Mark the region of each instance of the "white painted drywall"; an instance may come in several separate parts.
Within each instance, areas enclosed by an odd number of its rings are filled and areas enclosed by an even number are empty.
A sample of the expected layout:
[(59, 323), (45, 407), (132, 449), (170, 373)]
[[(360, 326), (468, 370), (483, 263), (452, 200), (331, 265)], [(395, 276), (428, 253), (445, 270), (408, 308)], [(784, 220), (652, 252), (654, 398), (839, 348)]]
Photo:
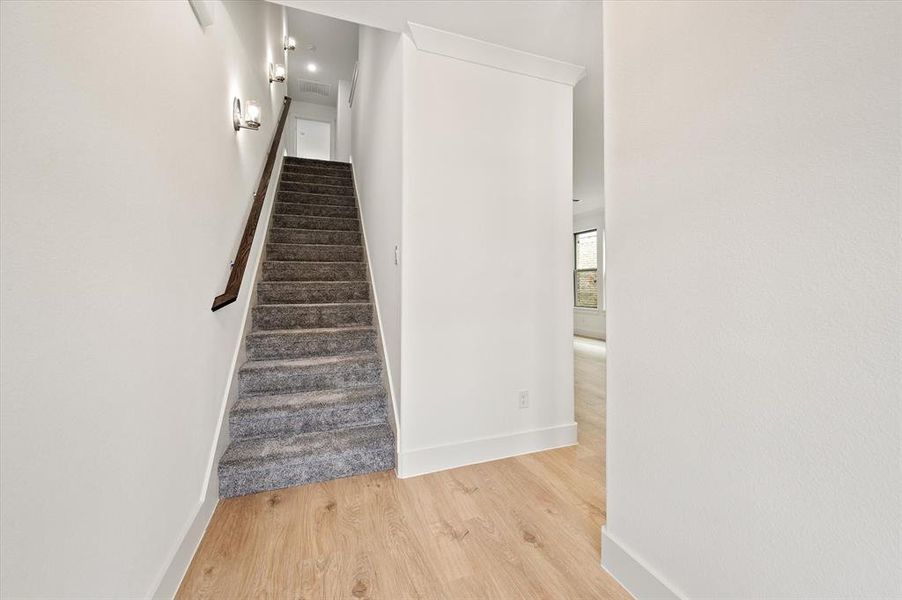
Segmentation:
[[(404, 137), (403, 270), (401, 449), (401, 476), (483, 460), (569, 442), (573, 433), (571, 254), (572, 222), (572, 87), (421, 51), (404, 36)], [(530, 408), (521, 411), (518, 406), (518, 391), (530, 392)]]
[(459, 0), (398, 0), (374, 2), (370, 0), (274, 0), (288, 6), (395, 32), (405, 32), (410, 21), (542, 56), (585, 66), (588, 74), (574, 89), (573, 194), (582, 201), (575, 211), (584, 212), (601, 209), (603, 205), (603, 130), (602, 123), (603, 87), (601, 37), (603, 9), (601, 0), (511, 0), (487, 2), (463, 2)]
[(335, 153), (334, 160), (345, 162), (349, 162), (352, 146), (352, 120), (351, 109), (348, 102), (351, 85), (350, 81), (340, 80), (338, 84), (336, 115), (335, 138)]
[(584, 2), (582, 8), (584, 12), (578, 30), (572, 34), (582, 43), (581, 55), (587, 68), (586, 75), (574, 88), (573, 175), (573, 197), (580, 200), (573, 207), (573, 214), (596, 213), (604, 210), (604, 166), (603, 162), (604, 136), (603, 113), (604, 84), (603, 71), (603, 6), (600, 0)]
[[(606, 334), (605, 321), (605, 313), (602, 301), (602, 289), (599, 289), (599, 305), (597, 309), (579, 308), (573, 307), (574, 334), (600, 339), (605, 339)], [(604, 213), (601, 209), (590, 212), (574, 214), (573, 219), (573, 232), (576, 233), (593, 229), (598, 231), (597, 252), (598, 276), (599, 286), (603, 286), (603, 251), (602, 238), (604, 227)]]
[[(0, 594), (5, 597), (145, 597), (153, 593), (186, 534), (200, 536), (195, 517), (203, 505), (207, 471), (250, 291), (245, 285), (237, 303), (213, 314), (212, 301), (224, 288), (286, 88), (267, 81), (267, 64), (282, 61), (283, 9), (266, 3), (215, 3), (215, 22), (202, 30), (187, 2), (83, 3), (2, 2), (0, 10), (0, 412)], [(231, 125), (231, 102), (234, 95), (259, 100), (263, 113), (262, 130), (234, 132)], [(257, 262), (259, 239), (249, 264)]]
[(900, 468), (900, 354), (902, 165), (900, 111), (902, 72), (902, 4), (867, 2), (605, 2), (606, 206), (608, 281), (607, 530), (674, 590), (689, 598), (888, 598), (901, 596), (902, 472)]
[(362, 26), (359, 30), (359, 68), (352, 115), (352, 159), (363, 225), (366, 233), (367, 249), (386, 352), (386, 366), (394, 397), (395, 409), (401, 402), (401, 268), (395, 262), (395, 246), (401, 245), (402, 191), (402, 97), (401, 93), (402, 71), (401, 38), (399, 34)]
[[(336, 108), (333, 106), (327, 106), (303, 102), (292, 102), (285, 128), (285, 135), (287, 139), (286, 147), (290, 156), (298, 156), (297, 139), (297, 135), (298, 119), (303, 119), (326, 122), (330, 124), (333, 132), (336, 130)], [(335, 151), (335, 142), (336, 136), (333, 135), (331, 144), (333, 156)]]

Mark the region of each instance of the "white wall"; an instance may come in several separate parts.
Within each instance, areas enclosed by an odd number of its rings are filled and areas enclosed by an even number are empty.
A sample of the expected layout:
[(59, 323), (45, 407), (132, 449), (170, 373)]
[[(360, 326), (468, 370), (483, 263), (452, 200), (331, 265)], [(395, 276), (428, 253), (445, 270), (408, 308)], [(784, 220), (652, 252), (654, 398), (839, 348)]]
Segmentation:
[[(421, 51), (404, 37), (404, 222), (402, 343), (401, 476), (409, 475), (574, 442), (572, 358), (572, 304), (570, 283), (572, 223), (572, 87)], [(518, 409), (518, 390), (530, 391), (530, 409)]]
[(572, 207), (575, 214), (596, 213), (604, 209), (604, 180), (603, 157), (604, 137), (603, 114), (604, 83), (603, 72), (603, 7), (601, 1), (589, 1), (580, 8), (584, 11), (580, 32), (574, 34), (584, 46), (582, 53), (587, 69), (586, 76), (574, 88), (573, 175), (573, 197), (581, 200)]
[(336, 107), (303, 102), (292, 102), (285, 128), (284, 135), (286, 139), (286, 147), (289, 155), (298, 156), (297, 139), (297, 119), (305, 119), (330, 123), (332, 130), (331, 150), (333, 158), (336, 153)]
[(574, 214), (573, 219), (573, 232), (576, 233), (593, 229), (598, 231), (597, 255), (599, 290), (599, 305), (597, 309), (573, 307), (573, 316), (574, 320), (573, 327), (575, 334), (604, 340), (606, 335), (605, 320), (605, 313), (602, 301), (603, 285), (603, 255), (602, 236), (604, 228), (604, 214), (601, 209), (586, 213)]
[(352, 159), (367, 246), (386, 354), (386, 366), (396, 406), (401, 403), (401, 269), (395, 262), (395, 246), (401, 245), (402, 160), (401, 149), (402, 139), (401, 50), (399, 34), (362, 26), (359, 30), (359, 69), (352, 116)]
[(574, 89), (573, 195), (582, 200), (575, 212), (586, 212), (603, 208), (603, 132), (602, 119), (603, 89), (601, 35), (603, 10), (601, 0), (510, 0), (490, 2), (463, 2), (459, 0), (411, 0), (384, 2), (365, 0), (274, 0), (280, 3), (300, 9), (395, 32), (405, 32), (409, 21), (422, 24), (538, 55), (585, 66), (588, 74)]
[[(246, 285), (237, 303), (214, 313), (209, 310), (214, 296), (222, 293), (286, 88), (267, 83), (268, 62), (282, 62), (283, 9), (264, 3), (215, 3), (215, 24), (202, 31), (187, 2), (81, 3), (3, 2), (0, 6), (0, 197), (0, 330), (0, 530), (0, 595), (14, 597), (140, 597), (152, 594), (206, 496), (202, 495), (250, 289)], [(230, 125), (232, 96), (258, 99), (264, 112), (262, 130), (235, 132)]]
[(349, 161), (352, 148), (352, 120), (351, 109), (348, 102), (351, 85), (350, 81), (340, 80), (338, 83), (336, 112), (336, 126), (335, 149), (334, 160), (345, 162)]
[(900, 467), (900, 352), (902, 167), (900, 82), (902, 70), (902, 5), (897, 3), (605, 2), (606, 202), (609, 307), (607, 533), (603, 555), (624, 548), (674, 590), (689, 598), (900, 598), (902, 471)]

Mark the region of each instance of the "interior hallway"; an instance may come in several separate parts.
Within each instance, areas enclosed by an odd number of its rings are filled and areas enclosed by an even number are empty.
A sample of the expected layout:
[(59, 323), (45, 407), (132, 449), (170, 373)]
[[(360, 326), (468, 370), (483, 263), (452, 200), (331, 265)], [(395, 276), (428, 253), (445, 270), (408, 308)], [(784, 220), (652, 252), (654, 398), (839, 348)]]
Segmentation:
[(605, 342), (575, 337), (575, 411), (579, 429), (579, 445), (401, 480), (386, 472), (229, 499), (219, 504), (179, 591), (178, 598), (415, 598), (629, 598), (628, 594), (599, 567), (600, 528), (605, 519), (604, 486)]

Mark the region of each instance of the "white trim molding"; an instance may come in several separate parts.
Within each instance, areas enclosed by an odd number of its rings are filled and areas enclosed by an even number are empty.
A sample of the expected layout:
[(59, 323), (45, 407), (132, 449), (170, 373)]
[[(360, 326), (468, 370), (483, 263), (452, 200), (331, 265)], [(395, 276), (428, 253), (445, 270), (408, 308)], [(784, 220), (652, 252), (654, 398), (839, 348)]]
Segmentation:
[(361, 233), (366, 259), (368, 283), (372, 296), (376, 315), (378, 340), (385, 369), (385, 377), (387, 383), (392, 412), (391, 426), (395, 435), (396, 466), (398, 462), (400, 443), (400, 426), (397, 397), (397, 392), (394, 385), (392, 376), (393, 370), (389, 358), (389, 353), (386, 344), (382, 324), (382, 319), (380, 305), (375, 283), (374, 275), (371, 265), (370, 258), (371, 254), (367, 239), (365, 222), (360, 201), (360, 193), (356, 178), (356, 172), (353, 167), (353, 155), (349, 155), (349, 161), (352, 166), (351, 170), (355, 197), (356, 207), (358, 211)]
[(567, 424), (523, 431), (410, 450), (404, 450), (400, 453), (397, 473), (399, 478), (407, 478), (448, 469), (495, 460), (577, 444), (577, 424), (573, 422)]
[(511, 72), (573, 86), (586, 75), (586, 67), (565, 62), (484, 41), (408, 21), (407, 26), (411, 38), (418, 50), (446, 56)]
[(607, 572), (637, 600), (686, 600), (686, 596), (676, 591), (673, 586), (669, 585), (656, 573), (638, 558), (619, 541), (613, 538), (605, 525), (601, 530), (601, 541), (602, 549), (601, 566)]
[[(168, 599), (174, 597), (208, 526), (219, 500), (218, 461), (229, 445), (228, 414), (238, 395), (238, 371), (246, 359), (245, 340), (252, 327), (251, 311), (256, 302), (256, 291), (269, 234), (273, 209), (284, 160), (278, 162), (272, 173), (251, 252), (251, 258), (245, 276), (244, 290), (235, 304), (236, 309), (241, 305), (243, 326), (238, 337), (230, 368), (230, 375), (221, 399), (219, 415), (208, 458), (205, 476), (195, 510), (184, 525), (182, 534), (178, 542), (170, 552), (170, 557), (162, 571), (158, 575), (152, 588), (151, 598)], [(286, 155), (286, 137), (283, 133), (281, 141), (282, 157)]]

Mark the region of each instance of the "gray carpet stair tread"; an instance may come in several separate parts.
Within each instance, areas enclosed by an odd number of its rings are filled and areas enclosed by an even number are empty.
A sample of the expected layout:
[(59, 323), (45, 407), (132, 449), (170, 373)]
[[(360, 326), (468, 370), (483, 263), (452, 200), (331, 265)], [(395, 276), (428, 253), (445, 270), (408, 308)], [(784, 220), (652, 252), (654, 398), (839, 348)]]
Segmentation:
[(290, 171), (283, 171), (282, 181), (291, 182), (304, 182), (319, 183), (346, 187), (352, 183), (348, 176), (337, 173), (323, 172), (314, 173), (308, 172), (296, 172)]
[(362, 245), (362, 239), (359, 231), (343, 231), (309, 230), (275, 227), (271, 229), (270, 243), (323, 244), (350, 245)]
[(350, 169), (351, 163), (349, 162), (299, 157), (286, 156), (284, 158), (284, 162), (289, 165), (294, 164), (312, 164), (329, 166), (342, 167)]
[(307, 304), (357, 302), (370, 302), (369, 282), (364, 279), (354, 281), (270, 281), (257, 283), (257, 306), (276, 304)]
[(246, 338), (248, 360), (283, 359), (333, 355), (376, 350), (377, 329), (370, 325), (350, 325), (322, 328), (299, 328), (264, 330), (253, 331)]
[(282, 329), (306, 329), (355, 325), (371, 325), (373, 317), (373, 305), (368, 302), (332, 302), (328, 303), (270, 304), (256, 305), (252, 310), (252, 331)]
[(364, 263), (364, 254), (362, 246), (347, 245), (301, 244), (277, 243), (266, 244), (267, 259), (306, 262), (351, 262)]
[(274, 206), (274, 214), (281, 215), (316, 216), (328, 217), (351, 218), (356, 219), (358, 215), (356, 206), (346, 206), (331, 204), (323, 204), (277, 201)]
[[(306, 308), (313, 307), (325, 308), (330, 307), (340, 307), (355, 306), (355, 305), (372, 307), (372, 303), (363, 301), (355, 301), (351, 302), (339, 302), (317, 303), (277, 303), (264, 305), (269, 309), (276, 307), (302, 307)], [(329, 281), (327, 282), (301, 282), (304, 283), (344, 283)], [(300, 282), (271, 282), (274, 283), (302, 283)]]
[(287, 263), (291, 264), (298, 263), (302, 263), (306, 265), (337, 266), (348, 265), (359, 266), (362, 261), (303, 261), (281, 260), (265, 260), (264, 263), (274, 264)]
[(281, 189), (279, 189), (277, 201), (281, 203), (292, 203), (341, 206), (356, 207), (356, 199), (353, 195), (304, 192)]
[(305, 229), (339, 231), (358, 231), (360, 227), (359, 219), (338, 217), (301, 215), (291, 214), (274, 214), (274, 224), (281, 228), (296, 229)]
[(363, 247), (358, 244), (319, 244), (315, 243), (301, 244), (297, 244), (282, 242), (270, 242), (266, 245), (271, 246), (277, 245), (292, 246), (307, 248), (339, 249), (353, 249), (358, 250)]
[(319, 328), (304, 328), (300, 329), (296, 328), (284, 329), (262, 330), (251, 332), (247, 337), (259, 337), (276, 336), (290, 334), (301, 334), (305, 335), (316, 334), (329, 334), (347, 332), (375, 332), (376, 328), (371, 325), (348, 325), (350, 326)]
[(243, 372), (248, 371), (261, 371), (270, 370), (278, 368), (304, 368), (324, 366), (337, 366), (365, 361), (379, 360), (378, 354), (371, 352), (358, 352), (343, 355), (277, 360), (262, 360), (248, 361), (239, 369)]
[[(361, 251), (363, 246), (350, 244), (299, 244), (283, 242), (271, 242), (267, 244), (267, 248), (278, 247), (287, 247), (300, 249), (319, 250), (346, 250)], [(361, 261), (320, 261), (323, 262), (363, 262)]]
[(289, 417), (300, 411), (313, 408), (341, 406), (376, 401), (381, 404), (386, 393), (382, 386), (361, 386), (332, 390), (321, 390), (288, 394), (266, 395), (241, 398), (236, 401), (232, 409), (232, 416), (255, 416), (269, 418), (282, 418)]
[(292, 191), (331, 195), (354, 196), (354, 189), (348, 185), (334, 185), (315, 183), (305, 183), (283, 180), (279, 185), (279, 190)]
[(347, 262), (297, 261), (279, 261), (265, 260), (263, 264), (262, 281), (343, 281), (366, 280), (367, 276), (366, 265), (363, 261)]
[(284, 359), (258, 360), (248, 360), (238, 371), (238, 397), (243, 397), (312, 391), (369, 385), (375, 385), (381, 382), (382, 372), (382, 360), (373, 350), (345, 354)]
[(302, 459), (308, 457), (322, 457), (329, 453), (353, 450), (358, 451), (383, 447), (390, 444), (393, 450), (393, 435), (387, 424), (345, 429), (333, 432), (315, 432), (298, 434), (285, 439), (253, 438), (237, 441), (228, 448), (220, 460), (220, 465), (229, 466), (243, 464), (247, 466), (255, 465), (263, 466), (266, 462), (279, 459), (283, 460)]

